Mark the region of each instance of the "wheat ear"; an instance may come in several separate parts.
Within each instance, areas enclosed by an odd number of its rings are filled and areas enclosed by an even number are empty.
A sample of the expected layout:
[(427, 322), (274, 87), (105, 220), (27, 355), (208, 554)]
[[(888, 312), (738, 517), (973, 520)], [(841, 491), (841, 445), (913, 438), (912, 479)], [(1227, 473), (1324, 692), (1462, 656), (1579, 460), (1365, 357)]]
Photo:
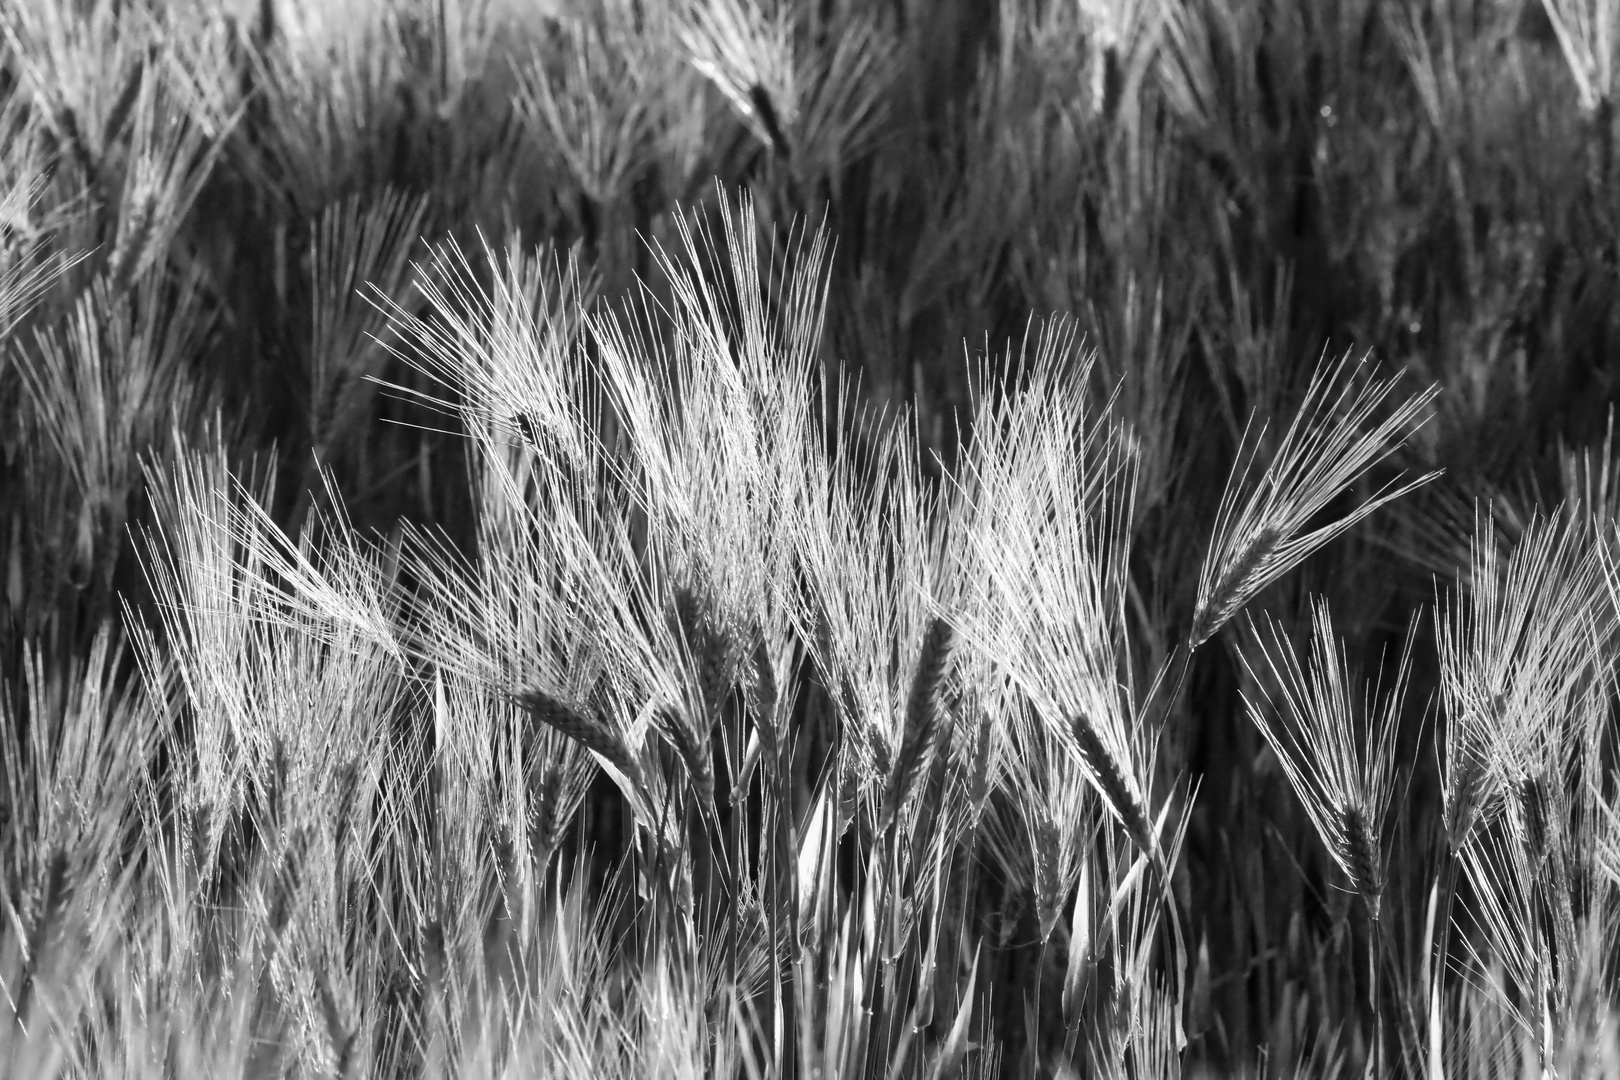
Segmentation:
[(1454, 856), (1460, 853), (1478, 816), (1486, 791), (1486, 759), (1474, 736), (1463, 734), (1458, 736), (1446, 774), (1442, 795), (1442, 818), (1450, 851)]
[(735, 682), (740, 661), (737, 637), (718, 614), (714, 603), (705, 591), (682, 587), (674, 590), (673, 607), (679, 633), (694, 662), (699, 691), (706, 713), (697, 731), (706, 739), (710, 727), (719, 720), (722, 710)]
[(1042, 807), (1034, 816), (1029, 826), (1033, 866), (1032, 890), (1034, 897), (1036, 919), (1043, 944), (1049, 939), (1061, 914), (1062, 902), (1062, 876), (1060, 870), (1060, 840), (1056, 826), (1050, 813)]
[(700, 804), (712, 813), (715, 808), (715, 784), (707, 736), (702, 736), (675, 710), (663, 710), (660, 715), (663, 730), (685, 769)]
[(529, 802), (529, 840), (532, 856), (542, 875), (559, 837), (561, 821), (558, 811), (562, 793), (564, 767), (558, 760), (548, 763), (539, 777), (530, 785)]
[(925, 759), (932, 748), (939, 729), (942, 714), (941, 699), (948, 665), (953, 633), (949, 623), (936, 615), (931, 621), (925, 634), (907, 702), (904, 731), (899, 753), (896, 757), (886, 785), (880, 831), (887, 830), (914, 789)]
[(516, 701), (533, 719), (574, 740), (619, 771), (636, 787), (640, 787), (642, 779), (639, 766), (625, 741), (605, 724), (573, 706), (538, 689), (531, 689), (517, 694)]
[(1238, 555), (1219, 577), (1206, 600), (1198, 605), (1189, 635), (1189, 646), (1195, 649), (1206, 641), (1232, 618), (1258, 589), (1264, 578), (1265, 563), (1275, 552), (1283, 537), (1281, 530), (1275, 527), (1268, 527), (1261, 530), (1243, 547)]
[(1337, 840), (1341, 865), (1345, 867), (1353, 888), (1362, 896), (1373, 919), (1379, 919), (1383, 880), (1382, 863), (1378, 839), (1370, 824), (1367, 816), (1360, 807), (1347, 804), (1339, 808), (1340, 829)]
[(1082, 759), (1097, 787), (1137, 848), (1151, 858), (1155, 857), (1154, 832), (1145, 805), (1130, 782), (1123, 764), (1108, 748), (1087, 715), (1076, 712), (1070, 725)]

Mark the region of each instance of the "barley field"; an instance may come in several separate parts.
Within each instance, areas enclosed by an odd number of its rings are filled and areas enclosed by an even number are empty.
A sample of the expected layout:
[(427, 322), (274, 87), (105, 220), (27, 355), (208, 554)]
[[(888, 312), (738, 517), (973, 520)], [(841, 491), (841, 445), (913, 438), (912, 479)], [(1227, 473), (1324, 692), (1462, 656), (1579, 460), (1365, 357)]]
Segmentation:
[(21, 1080), (1170, 1078), (1620, 1078), (1620, 216), (1620, 6), (1594, 0), (4, 0), (0, 42), (0, 1077)]

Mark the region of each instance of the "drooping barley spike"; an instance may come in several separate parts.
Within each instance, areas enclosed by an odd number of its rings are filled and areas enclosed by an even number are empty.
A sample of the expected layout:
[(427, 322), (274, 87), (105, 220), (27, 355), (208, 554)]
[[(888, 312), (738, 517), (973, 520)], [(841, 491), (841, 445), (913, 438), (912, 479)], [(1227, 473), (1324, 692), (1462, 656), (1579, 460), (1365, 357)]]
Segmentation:
[(1156, 859), (1154, 834), (1146, 808), (1128, 779), (1125, 767), (1101, 740), (1093, 724), (1084, 714), (1077, 713), (1070, 724), (1082, 757), (1091, 772), (1102, 794), (1134, 844), (1143, 854)]
[(914, 789), (926, 758), (933, 748), (943, 715), (941, 699), (948, 665), (952, 636), (950, 624), (937, 615), (931, 621), (925, 634), (908, 698), (900, 750), (888, 775), (880, 831), (887, 830)]
[(623, 739), (605, 724), (571, 705), (540, 690), (532, 689), (517, 694), (516, 701), (535, 720), (572, 739), (610, 764), (635, 786), (641, 786), (641, 770)]
[(1369, 827), (1367, 818), (1361, 808), (1346, 804), (1340, 809), (1342, 862), (1348, 868), (1352, 886), (1363, 898), (1373, 921), (1379, 919), (1381, 895), (1383, 888), (1382, 862), (1378, 840)]
[(1205, 642), (1239, 611), (1252, 595), (1264, 563), (1275, 551), (1282, 539), (1282, 532), (1274, 526), (1259, 531), (1219, 577), (1207, 596), (1200, 597), (1189, 637), (1191, 647), (1196, 648)]

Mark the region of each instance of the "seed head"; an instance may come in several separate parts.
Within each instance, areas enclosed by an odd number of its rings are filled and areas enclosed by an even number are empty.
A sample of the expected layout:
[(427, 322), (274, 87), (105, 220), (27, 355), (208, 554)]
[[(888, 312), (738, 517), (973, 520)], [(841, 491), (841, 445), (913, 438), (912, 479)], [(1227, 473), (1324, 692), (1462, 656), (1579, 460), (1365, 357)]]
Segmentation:
[(931, 621), (925, 634), (907, 703), (905, 725), (900, 748), (886, 786), (881, 829), (887, 829), (913, 791), (925, 761), (932, 750), (940, 727), (943, 710), (941, 701), (952, 639), (952, 628), (943, 618), (936, 616)]

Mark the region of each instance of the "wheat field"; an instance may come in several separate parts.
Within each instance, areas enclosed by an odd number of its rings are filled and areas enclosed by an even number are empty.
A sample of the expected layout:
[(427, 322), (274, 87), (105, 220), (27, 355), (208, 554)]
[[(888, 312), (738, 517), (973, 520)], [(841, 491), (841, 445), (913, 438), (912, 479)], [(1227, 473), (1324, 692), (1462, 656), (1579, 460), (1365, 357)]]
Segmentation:
[(9, 0), (0, 13), (0, 1078), (149, 1080), (1129, 1077), (1620, 1077), (1620, 484), (1612, 408), (1620, 392), (1620, 9), (1602, 0)]

